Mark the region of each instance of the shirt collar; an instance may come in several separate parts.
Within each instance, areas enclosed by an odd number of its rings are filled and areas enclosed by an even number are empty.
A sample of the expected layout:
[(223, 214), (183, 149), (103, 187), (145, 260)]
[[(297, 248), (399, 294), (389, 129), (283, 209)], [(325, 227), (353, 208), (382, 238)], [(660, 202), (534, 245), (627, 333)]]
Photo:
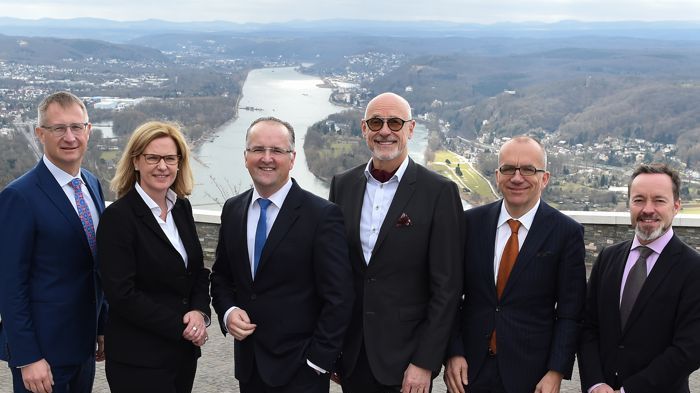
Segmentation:
[[(672, 238), (674, 234), (672, 227), (668, 227), (670, 228), (661, 236), (645, 246), (653, 250), (655, 253), (660, 254), (668, 243), (669, 243)], [(631, 250), (633, 250), (643, 245), (639, 241), (636, 235), (635, 235), (632, 243)]]
[(75, 178), (80, 178), (82, 183), (82, 176), (80, 168), (76, 176), (69, 174), (57, 166), (53, 163), (44, 155), (42, 158), (43, 161), (49, 171), (56, 180), (61, 187), (63, 187), (71, 182)]
[[(155, 212), (160, 216), (161, 209), (158, 205), (143, 189), (137, 181), (135, 184), (135, 189), (149, 208), (151, 210)], [(169, 212), (173, 209), (177, 196), (177, 195), (172, 189), (168, 189), (166, 196), (166, 204), (167, 212)]]
[[(270, 200), (277, 208), (281, 208), (282, 205), (292, 187), (293, 183), (290, 177), (287, 182), (276, 192), (266, 199)], [(253, 192), (251, 200), (251, 205), (255, 203), (259, 199), (263, 198), (253, 186)]]
[[(409, 162), (409, 158), (407, 155), (399, 167), (394, 175), (389, 181), (393, 180), (395, 178), (400, 182), (407, 168)], [(368, 180), (371, 179), (377, 180), (371, 176), (370, 170), (372, 166), (372, 159), (371, 157), (365, 168), (364, 172), (365, 176)]]
[(506, 223), (507, 219), (513, 219), (519, 221), (524, 228), (529, 231), (532, 225), (536, 213), (540, 204), (541, 200), (539, 198), (535, 205), (527, 212), (519, 218), (516, 219), (511, 217), (504, 205), (504, 199), (502, 202), (500, 213), (497, 224), (497, 228)]

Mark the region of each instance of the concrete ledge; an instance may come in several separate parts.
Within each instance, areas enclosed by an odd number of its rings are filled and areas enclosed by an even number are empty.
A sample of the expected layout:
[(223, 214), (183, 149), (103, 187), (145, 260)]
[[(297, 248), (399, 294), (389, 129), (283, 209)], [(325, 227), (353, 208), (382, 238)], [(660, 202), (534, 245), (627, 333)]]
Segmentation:
[[(561, 211), (581, 224), (614, 225), (630, 225), (629, 212), (611, 212), (589, 211)], [(195, 222), (211, 224), (220, 224), (220, 220), (221, 210), (215, 210), (193, 209), (193, 213)], [(692, 214), (679, 214), (674, 218), (673, 227), (696, 227), (700, 228), (700, 215)]]
[(193, 209), (194, 221), (198, 223), (220, 224), (221, 210), (215, 210)]
[[(629, 212), (601, 212), (595, 211), (591, 212), (581, 211), (561, 211), (565, 214), (571, 217), (578, 222), (582, 224), (615, 225), (630, 225)], [(690, 214), (678, 214), (675, 218), (673, 224), (674, 227), (700, 227), (700, 215)]]

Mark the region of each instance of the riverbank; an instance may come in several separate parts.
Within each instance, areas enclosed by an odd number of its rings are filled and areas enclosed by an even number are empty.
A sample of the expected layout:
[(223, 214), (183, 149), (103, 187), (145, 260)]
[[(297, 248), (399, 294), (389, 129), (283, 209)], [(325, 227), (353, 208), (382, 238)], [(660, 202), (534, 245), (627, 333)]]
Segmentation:
[(240, 92), (237, 97), (233, 106), (233, 116), (223, 123), (217, 126), (213, 127), (202, 133), (200, 137), (195, 140), (190, 141), (190, 147), (193, 152), (196, 152), (201, 145), (208, 142), (214, 142), (218, 132), (226, 127), (226, 125), (237, 120), (239, 116), (239, 109), (240, 103), (243, 97), (243, 86), (244, 86), (249, 74), (254, 69), (249, 69), (245, 71), (245, 75), (242, 81)]

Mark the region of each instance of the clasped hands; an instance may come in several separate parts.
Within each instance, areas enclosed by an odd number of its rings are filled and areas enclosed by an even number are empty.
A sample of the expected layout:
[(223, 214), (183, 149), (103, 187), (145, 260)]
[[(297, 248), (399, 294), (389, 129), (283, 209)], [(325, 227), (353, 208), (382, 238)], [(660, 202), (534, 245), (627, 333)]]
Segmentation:
[(183, 323), (186, 325), (182, 334), (183, 338), (191, 342), (195, 345), (199, 347), (203, 346), (208, 340), (208, 335), (206, 330), (206, 326), (203, 315), (198, 311), (194, 310), (187, 313), (183, 316)]

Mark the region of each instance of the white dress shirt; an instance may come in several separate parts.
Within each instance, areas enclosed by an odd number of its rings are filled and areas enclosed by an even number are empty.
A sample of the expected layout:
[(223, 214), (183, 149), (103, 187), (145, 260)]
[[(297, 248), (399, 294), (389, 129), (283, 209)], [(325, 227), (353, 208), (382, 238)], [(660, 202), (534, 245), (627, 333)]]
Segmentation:
[(42, 159), (48, 169), (60, 186), (77, 214), (79, 215), (75, 199), (75, 193), (70, 183), (75, 178), (80, 179), (82, 192), (89, 209), (95, 230), (96, 232), (99, 221), (99, 216), (98, 211), (90, 193), (82, 178), (80, 168), (76, 176), (69, 174), (58, 167), (54, 164), (44, 155)]
[(516, 219), (510, 216), (505, 206), (503, 200), (497, 224), (496, 237), (494, 256), (494, 282), (496, 282), (501, 258), (506, 244), (511, 234), (511, 230), (507, 222), (510, 218), (519, 221), (521, 224), (518, 231), (519, 250), (521, 249), (534, 220), (535, 215), (540, 204), (539, 198), (535, 205), (527, 212), (519, 218)]
[(178, 252), (181, 255), (186, 268), (188, 264), (188, 256), (185, 248), (180, 236), (172, 215), (172, 210), (175, 204), (177, 197), (176, 193), (169, 188), (166, 194), (166, 203), (167, 213), (165, 221), (159, 216), (163, 213), (160, 207), (143, 189), (139, 183), (135, 183), (135, 188), (137, 192), (149, 208), (151, 212), (171, 244)]
[(385, 183), (381, 183), (372, 176), (370, 171), (372, 160), (369, 161), (365, 169), (364, 173), (367, 179), (367, 183), (363, 199), (360, 223), (360, 239), (364, 257), (367, 264), (369, 264), (372, 253), (378, 237), (379, 232), (398, 188), (400, 182), (408, 166), (409, 159), (407, 156), (399, 167), (394, 175)]

